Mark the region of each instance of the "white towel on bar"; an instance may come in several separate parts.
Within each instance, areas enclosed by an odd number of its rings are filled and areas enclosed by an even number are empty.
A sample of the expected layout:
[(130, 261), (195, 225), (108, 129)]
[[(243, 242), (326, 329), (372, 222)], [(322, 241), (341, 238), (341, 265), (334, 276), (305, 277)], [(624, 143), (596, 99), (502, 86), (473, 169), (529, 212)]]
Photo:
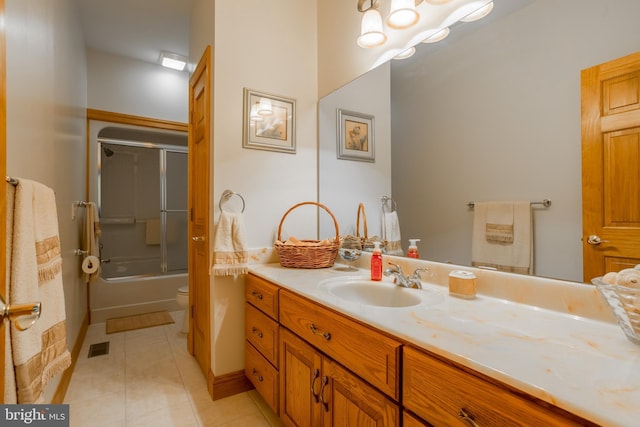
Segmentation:
[(18, 303), (41, 302), (41, 314), (36, 323), (27, 330), (19, 331), (12, 321), (10, 330), (13, 361), (16, 381), (18, 403), (41, 403), (44, 388), (51, 378), (63, 372), (71, 363), (70, 353), (67, 348), (65, 303), (62, 276), (62, 264), (55, 195), (52, 189), (33, 181), (20, 179), (16, 188), (13, 223), (13, 238), (11, 262), (11, 280), (9, 284), (9, 300)]
[(248, 254), (245, 247), (245, 227), (242, 213), (238, 213), (222, 211), (218, 222), (214, 236), (214, 248), (212, 264), (212, 273), (218, 276), (246, 274), (248, 271), (247, 260), (248, 262)]
[[(472, 265), (478, 267), (485, 267), (494, 268), (500, 271), (513, 272), (523, 274), (533, 274), (533, 242), (531, 206), (530, 201), (519, 201), (515, 202), (475, 202), (474, 207), (474, 216), (472, 240)], [(493, 229), (493, 233), (488, 233), (489, 218), (495, 222), (497, 218), (504, 223), (510, 221), (509, 215), (504, 212), (513, 211), (512, 237), (510, 241), (506, 236), (510, 233)], [(497, 236), (506, 238), (493, 238)]]

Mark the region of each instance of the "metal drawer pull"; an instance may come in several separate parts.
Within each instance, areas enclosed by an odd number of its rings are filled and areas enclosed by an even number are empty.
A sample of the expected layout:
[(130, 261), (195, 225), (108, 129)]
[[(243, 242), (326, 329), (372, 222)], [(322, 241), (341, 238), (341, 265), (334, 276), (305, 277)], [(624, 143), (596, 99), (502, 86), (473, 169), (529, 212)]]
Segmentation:
[(326, 376), (324, 376), (322, 380), (322, 385), (320, 393), (320, 398), (322, 402), (324, 409), (325, 413), (329, 411), (329, 402), (326, 401), (324, 397), (324, 391), (330, 379)]
[(256, 377), (259, 382), (263, 382), (264, 379), (262, 375), (258, 375), (257, 369), (253, 368), (253, 372), (252, 372), (254, 377)]
[(466, 422), (469, 426), (474, 427), (479, 427), (479, 426), (473, 419), (464, 409), (460, 409), (458, 415), (460, 419)]
[(319, 330), (318, 329), (314, 324), (310, 324), (309, 327), (312, 332), (317, 335), (321, 336), (327, 341), (329, 341), (331, 338), (331, 334), (328, 332), (324, 332), (324, 333)]
[[(0, 298), (1, 305), (0, 306), (0, 317), (2, 321), (6, 318), (14, 322), (15, 327), (20, 331), (26, 330), (33, 326), (39, 318), (41, 314), (41, 302), (21, 304), (15, 304), (9, 305), (4, 303), (4, 301)], [(19, 323), (19, 316), (32, 316), (31, 322), (28, 325), (24, 326)]]
[(252, 291), (251, 295), (255, 297), (256, 299), (261, 300), (263, 299), (263, 295), (254, 290), (255, 291)]
[(252, 333), (253, 333), (259, 337), (259, 338), (263, 338), (263, 333), (255, 327), (252, 327)]
[(316, 381), (319, 377), (320, 373), (319, 369), (315, 369), (312, 380), (311, 385), (311, 393), (314, 398), (316, 404), (317, 403), (319, 402), (319, 394), (315, 394), (315, 383)]

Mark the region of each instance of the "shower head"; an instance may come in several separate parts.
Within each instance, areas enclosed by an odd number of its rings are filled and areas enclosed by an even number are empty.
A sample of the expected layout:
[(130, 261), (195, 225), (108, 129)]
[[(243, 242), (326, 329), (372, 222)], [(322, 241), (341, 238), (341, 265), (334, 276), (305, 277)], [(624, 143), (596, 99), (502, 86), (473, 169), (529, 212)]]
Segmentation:
[(103, 151), (107, 158), (109, 158), (113, 156), (115, 154), (113, 150), (107, 147), (103, 147)]

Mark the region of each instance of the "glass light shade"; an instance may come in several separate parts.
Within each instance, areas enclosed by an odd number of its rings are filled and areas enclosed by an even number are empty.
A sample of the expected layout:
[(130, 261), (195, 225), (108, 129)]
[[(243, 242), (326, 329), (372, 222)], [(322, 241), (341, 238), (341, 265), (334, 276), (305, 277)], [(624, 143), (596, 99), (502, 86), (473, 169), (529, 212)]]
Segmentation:
[(411, 27), (417, 23), (420, 17), (415, 7), (415, 0), (391, 0), (390, 13), (387, 19), (387, 23), (391, 28), (400, 29)]
[(442, 40), (448, 36), (450, 32), (449, 26), (444, 28), (434, 33), (421, 42), (426, 43), (434, 43)]
[(394, 56), (394, 59), (405, 59), (410, 57), (413, 56), (416, 50), (415, 47), (411, 47), (407, 49), (398, 54), (399, 55)]
[(386, 42), (387, 38), (383, 30), (382, 18), (379, 12), (375, 9), (369, 9), (363, 15), (361, 23), (361, 34), (356, 41), (358, 45), (363, 48), (370, 48), (382, 45)]
[(256, 113), (261, 116), (269, 116), (273, 114), (272, 106), (271, 104), (271, 100), (267, 98), (261, 98)]
[(471, 22), (476, 21), (488, 15), (492, 10), (494, 6), (493, 0), (483, 6), (467, 15), (459, 20), (462, 22)]

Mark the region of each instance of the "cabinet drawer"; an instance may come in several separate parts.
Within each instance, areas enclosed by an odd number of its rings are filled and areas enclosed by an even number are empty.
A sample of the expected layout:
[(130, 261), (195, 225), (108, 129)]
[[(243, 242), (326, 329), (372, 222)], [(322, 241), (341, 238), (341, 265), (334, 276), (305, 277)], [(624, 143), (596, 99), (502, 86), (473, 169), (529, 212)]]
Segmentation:
[(411, 414), (405, 411), (403, 414), (403, 427), (428, 427), (428, 425)]
[(399, 400), (399, 368), (401, 344), (390, 338), (358, 323), (346, 317), (333, 312), (283, 289), (280, 293), (280, 323), (327, 355), (336, 360), (393, 399)]
[(403, 360), (403, 403), (405, 407), (433, 425), (468, 425), (462, 420), (461, 410), (481, 426), (568, 426), (591, 425), (577, 422), (547, 409), (530, 400), (516, 395), (504, 388), (484, 380), (462, 370), (431, 357), (415, 349), (405, 346)]
[(245, 337), (267, 360), (277, 368), (278, 366), (278, 324), (273, 320), (257, 309), (252, 305), (246, 302), (245, 307)]
[(278, 320), (278, 293), (279, 287), (263, 279), (252, 274), (248, 274), (245, 279), (245, 295), (246, 301), (250, 303), (273, 319)]
[(278, 371), (248, 342), (245, 343), (245, 374), (266, 402), (277, 415), (278, 412), (278, 386), (279, 382)]

